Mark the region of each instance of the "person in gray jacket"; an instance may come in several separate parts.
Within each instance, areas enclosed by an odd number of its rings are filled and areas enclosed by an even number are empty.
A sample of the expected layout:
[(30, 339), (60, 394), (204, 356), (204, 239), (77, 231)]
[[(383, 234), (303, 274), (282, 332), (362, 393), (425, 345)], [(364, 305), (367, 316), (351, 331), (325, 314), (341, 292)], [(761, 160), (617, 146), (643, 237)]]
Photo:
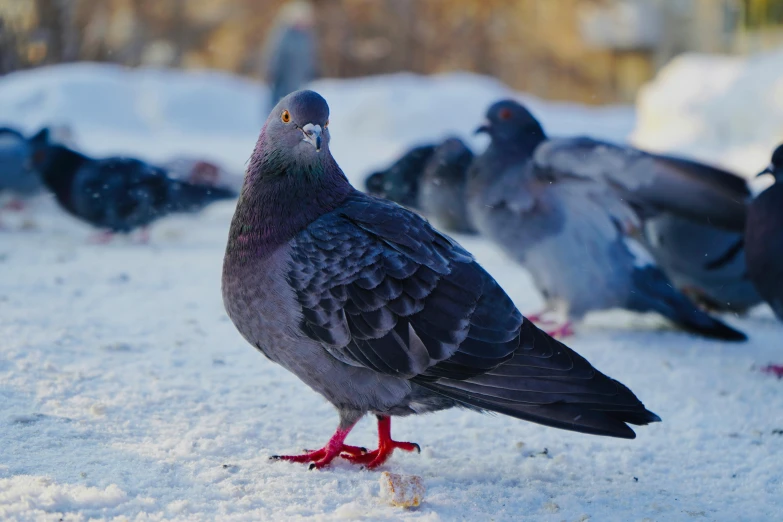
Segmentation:
[(270, 91), (269, 109), (275, 106), (279, 100), (288, 94), (301, 88), (319, 76), (318, 66), (317, 39), (315, 32), (315, 14), (312, 6), (308, 1), (296, 0), (283, 6), (280, 12), (273, 32), (267, 45), (267, 52), (265, 72)]

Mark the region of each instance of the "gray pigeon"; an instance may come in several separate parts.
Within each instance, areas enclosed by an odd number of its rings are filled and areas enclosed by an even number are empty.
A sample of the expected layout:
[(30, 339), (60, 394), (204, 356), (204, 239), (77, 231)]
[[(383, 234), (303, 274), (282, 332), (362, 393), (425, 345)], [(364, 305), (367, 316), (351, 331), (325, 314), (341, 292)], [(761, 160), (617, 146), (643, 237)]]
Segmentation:
[(6, 192), (14, 198), (21, 200), (34, 196), (42, 192), (43, 184), (34, 167), (33, 157), (36, 151), (48, 142), (48, 130), (44, 129), (29, 139), (24, 137), (19, 131), (4, 126), (0, 131), (0, 193)]
[(775, 183), (760, 194), (752, 201), (749, 207), (745, 240), (746, 248), (745, 253), (750, 277), (761, 295), (772, 308), (778, 318), (783, 322), (783, 144), (773, 152), (770, 166), (758, 175), (770, 174), (774, 175)]
[[(293, 373), (338, 408), (340, 420), (336, 432), (321, 450), (276, 459), (310, 463), (315, 469), (328, 465), (336, 456), (374, 468), (386, 461), (395, 448), (411, 451), (419, 448), (416, 444), (393, 441), (390, 432), (390, 417), (431, 412), (457, 406), (479, 411), (492, 411), (555, 427), (593, 434), (630, 438), (636, 436), (626, 423), (642, 425), (661, 420), (641, 403), (628, 388), (598, 372), (587, 361), (525, 320), (493, 278), (456, 242), (434, 229), (419, 215), (391, 202), (354, 190), (329, 151), (328, 103), (314, 91), (299, 91), (285, 97), (269, 115), (250, 160), (239, 201), (230, 229), (223, 269), (223, 299), (229, 316), (245, 339), (270, 359)], [(353, 426), (368, 412), (378, 416), (379, 448), (372, 452), (344, 443)]]
[[(529, 270), (550, 308), (564, 305), (569, 319), (581, 319), (588, 311), (621, 308), (642, 312), (657, 311), (683, 328), (705, 336), (737, 341), (746, 339), (745, 335), (701, 311), (672, 285), (644, 246), (640, 231), (645, 217), (654, 215), (662, 208), (690, 218), (714, 217), (716, 224), (730, 226), (744, 221), (745, 209), (743, 202), (734, 203), (713, 185), (693, 181), (689, 184), (664, 169), (654, 170), (654, 160), (634, 150), (623, 150), (585, 138), (566, 140), (548, 140), (538, 121), (519, 103), (508, 100), (496, 103), (488, 109), (488, 123), (478, 130), (489, 133), (492, 140), (487, 150), (474, 161), (468, 181), (469, 212), (476, 228)], [(620, 167), (630, 159), (649, 164), (649, 175), (642, 179), (626, 176)], [(581, 149), (604, 156), (604, 161), (585, 161)], [(558, 333), (569, 333), (568, 323)], [(712, 207), (718, 204), (725, 205), (719, 211)]]
[(410, 150), (401, 157), (387, 170), (373, 173), (366, 179), (365, 184), (368, 193), (396, 202), (411, 209), (417, 210), (433, 221), (438, 227), (451, 232), (466, 234), (476, 234), (475, 228), (469, 223), (465, 194), (468, 170), (473, 159), (473, 152), (458, 138), (449, 138), (438, 145), (421, 145)]
[(449, 138), (437, 147), (426, 165), (419, 183), (418, 206), (427, 217), (438, 227), (456, 233), (475, 234), (476, 230), (471, 224), (468, 217), (466, 192), (467, 174), (474, 157), (472, 151), (460, 140), (456, 138)]

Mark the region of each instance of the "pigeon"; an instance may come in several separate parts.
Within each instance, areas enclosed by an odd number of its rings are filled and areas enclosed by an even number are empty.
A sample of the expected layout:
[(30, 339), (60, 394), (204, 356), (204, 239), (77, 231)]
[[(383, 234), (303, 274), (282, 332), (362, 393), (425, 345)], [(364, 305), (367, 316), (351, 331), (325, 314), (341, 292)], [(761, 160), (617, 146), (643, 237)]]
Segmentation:
[[(646, 245), (660, 266), (671, 279), (675, 286), (704, 308), (712, 310), (744, 313), (762, 300), (748, 276), (744, 252), (744, 226), (739, 230), (716, 227), (708, 219), (696, 220), (669, 213), (663, 213), (645, 221), (644, 230)], [(654, 155), (655, 164), (673, 173), (700, 178), (709, 183), (719, 184), (728, 196), (739, 202), (749, 201), (751, 194), (745, 178), (712, 166), (676, 156)], [(638, 168), (639, 176), (644, 176), (650, 167)], [(635, 174), (633, 163), (629, 169), (630, 174)]]
[(755, 198), (749, 205), (745, 236), (745, 254), (749, 275), (760, 294), (771, 307), (779, 320), (783, 321), (783, 145), (780, 145), (773, 153), (770, 165), (758, 175), (772, 174), (775, 182)]
[(365, 181), (366, 190), (370, 194), (388, 199), (411, 209), (420, 210), (419, 203), (419, 183), (426, 165), (435, 152), (436, 144), (427, 144), (412, 148), (386, 170), (373, 173)]
[(371, 194), (385, 198), (417, 211), (433, 221), (438, 227), (451, 232), (471, 235), (476, 233), (468, 218), (465, 194), (468, 170), (474, 156), (471, 150), (458, 138), (452, 137), (437, 145), (428, 144), (416, 147), (410, 150), (387, 170), (370, 175), (365, 182), (366, 190)]
[[(338, 456), (371, 469), (382, 465), (396, 449), (418, 451), (418, 444), (391, 439), (391, 417), (427, 413), (454, 407), (498, 413), (562, 429), (621, 438), (636, 437), (629, 424), (643, 425), (660, 420), (627, 387), (597, 371), (582, 357), (526, 320), (494, 279), (454, 240), (436, 230), (421, 216), (393, 202), (353, 189), (330, 152), (329, 107), (321, 95), (305, 89), (284, 97), (270, 113), (253, 152), (228, 237), (222, 276), (222, 293), (227, 314), (243, 337), (269, 359), (287, 369), (337, 407), (339, 426), (322, 450), (272, 458), (310, 464), (310, 468), (324, 468)], [(372, 451), (344, 444), (351, 429), (366, 413), (377, 416), (379, 447)]]
[(23, 206), (22, 200), (36, 195), (42, 192), (43, 185), (33, 166), (33, 157), (37, 150), (48, 143), (49, 139), (48, 129), (43, 129), (29, 139), (15, 129), (3, 127), (0, 130), (0, 193), (6, 192), (16, 200), (16, 206)]
[[(514, 100), (503, 100), (492, 105), (487, 112), (488, 123), (477, 130), (490, 134), (491, 142), (486, 151), (474, 161), (468, 179), (468, 208), (474, 226), (530, 271), (549, 308), (564, 308), (569, 321), (551, 333), (565, 336), (571, 334), (571, 321), (580, 319), (589, 311), (619, 308), (642, 312), (657, 312), (687, 330), (709, 337), (734, 341), (746, 340), (745, 335), (705, 313), (674, 287), (645, 246), (640, 232), (645, 218), (664, 208), (684, 217), (702, 218), (714, 214), (718, 225), (735, 226), (744, 220), (745, 208), (742, 202), (729, 206), (719, 186), (674, 177), (666, 170), (654, 170), (654, 160), (637, 151), (623, 149), (586, 138), (548, 140), (542, 127), (528, 110)], [(630, 161), (651, 163), (645, 178), (629, 176), (619, 168)], [(605, 161), (584, 161), (588, 154), (600, 155)], [(712, 206), (719, 203), (728, 205), (711, 212)]]
[(124, 157), (111, 157), (103, 159), (94, 159), (62, 145), (53, 145), (46, 148), (38, 159), (36, 167), (40, 172), (43, 182), (54, 195), (59, 204), (71, 215), (108, 232), (106, 238), (115, 233), (129, 233), (138, 228), (144, 228), (154, 221), (170, 213), (181, 212), (195, 212), (216, 201), (235, 198), (236, 194), (228, 189), (197, 185), (168, 177), (166, 171), (137, 159)]
[(455, 233), (470, 234), (476, 234), (476, 230), (469, 221), (467, 209), (466, 189), (468, 169), (472, 163), (474, 156), (471, 150), (460, 140), (456, 138), (449, 138), (437, 147), (425, 167), (419, 183), (418, 206), (427, 217), (438, 227)]

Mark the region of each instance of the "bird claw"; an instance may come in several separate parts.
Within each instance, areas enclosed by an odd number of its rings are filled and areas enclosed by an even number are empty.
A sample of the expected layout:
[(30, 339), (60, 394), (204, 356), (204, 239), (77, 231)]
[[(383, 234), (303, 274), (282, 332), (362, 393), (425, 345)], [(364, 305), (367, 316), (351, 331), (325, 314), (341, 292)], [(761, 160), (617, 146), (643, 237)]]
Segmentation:
[(422, 449), (418, 443), (402, 442), (390, 440), (382, 441), (379, 449), (371, 451), (365, 454), (352, 456), (350, 455), (342, 455), (343, 458), (355, 464), (363, 464), (362, 469), (366, 469), (371, 470), (385, 463), (391, 456), (394, 450), (398, 449), (409, 452), (415, 451), (420, 454)]
[(570, 322), (567, 322), (546, 333), (551, 337), (561, 339), (568, 337), (573, 336), (575, 333)]

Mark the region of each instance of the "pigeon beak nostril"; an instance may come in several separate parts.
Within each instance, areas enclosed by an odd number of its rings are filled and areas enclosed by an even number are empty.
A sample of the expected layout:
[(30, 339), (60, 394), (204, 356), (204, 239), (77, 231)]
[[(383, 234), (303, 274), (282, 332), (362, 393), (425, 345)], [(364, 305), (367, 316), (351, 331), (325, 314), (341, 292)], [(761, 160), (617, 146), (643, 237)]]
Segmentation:
[(308, 123), (301, 128), (304, 135), (304, 140), (312, 144), (315, 148), (318, 153), (321, 150), (322, 138), (322, 129), (320, 125), (313, 125), (312, 123)]

